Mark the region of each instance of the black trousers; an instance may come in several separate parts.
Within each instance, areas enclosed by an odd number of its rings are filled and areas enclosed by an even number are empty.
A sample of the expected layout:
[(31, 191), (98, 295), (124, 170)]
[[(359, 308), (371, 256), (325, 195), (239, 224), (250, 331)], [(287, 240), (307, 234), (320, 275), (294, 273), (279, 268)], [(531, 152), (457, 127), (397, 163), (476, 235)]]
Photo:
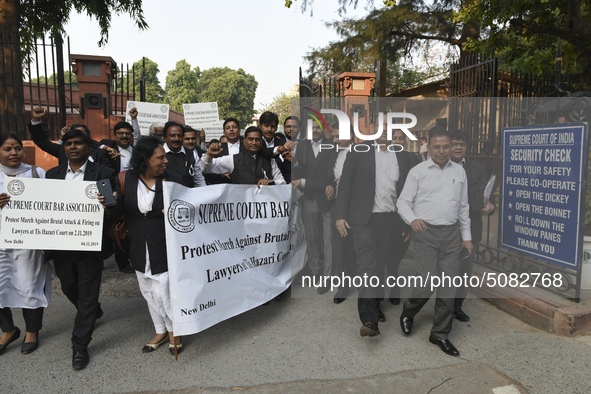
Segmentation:
[[(22, 311), (26, 326), (26, 332), (38, 332), (42, 327), (43, 314), (45, 308), (41, 307), (39, 308), (31, 309), (27, 309), (23, 308)], [(10, 332), (16, 329), (14, 323), (11, 308), (5, 307), (7, 308), (0, 308), (0, 327), (3, 332)]]
[[(351, 230), (356, 256), (357, 275), (361, 277), (368, 276), (367, 285), (359, 287), (358, 304), (359, 317), (362, 323), (371, 322), (378, 326), (378, 314), (377, 309), (384, 295), (385, 278), (385, 268), (388, 261), (392, 259), (394, 252), (399, 247), (397, 240), (402, 238), (399, 236), (404, 224), (397, 213), (372, 213), (369, 222), (364, 225), (351, 225)], [(371, 276), (379, 278), (378, 287), (372, 287), (370, 281)]]
[(129, 261), (129, 242), (128, 238), (119, 240), (121, 241), (121, 245), (125, 251), (121, 250), (115, 241), (112, 241), (114, 250), (115, 258), (117, 264), (120, 269), (130, 264)]
[(62, 289), (64, 293), (77, 310), (72, 336), (73, 349), (86, 349), (91, 340), (98, 311), (100, 307), (99, 302), (98, 303), (103, 266), (103, 262), (100, 258), (98, 252), (65, 252), (61, 251), (56, 253), (54, 257), (55, 272), (60, 280)]
[[(331, 213), (332, 231), (331, 235), (332, 239), (332, 253), (333, 261), (332, 265), (333, 275), (338, 276), (342, 279), (342, 275), (351, 277), (356, 274), (355, 259), (355, 250), (353, 244), (353, 237), (350, 231), (346, 237), (342, 237), (336, 227), (336, 201), (331, 207)], [(350, 287), (348, 283), (346, 284), (341, 284), (340, 288), (346, 288)]]

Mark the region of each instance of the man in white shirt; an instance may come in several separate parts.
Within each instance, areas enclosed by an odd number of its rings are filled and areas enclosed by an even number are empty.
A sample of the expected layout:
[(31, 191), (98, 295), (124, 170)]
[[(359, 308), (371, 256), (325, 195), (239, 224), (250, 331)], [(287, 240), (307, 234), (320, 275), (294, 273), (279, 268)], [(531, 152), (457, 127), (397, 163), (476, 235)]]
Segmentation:
[[(426, 282), (429, 277), (446, 275), (452, 278), (459, 273), (460, 250), (465, 247), (468, 253), (472, 253), (467, 185), (467, 179), (463, 168), (449, 159), (451, 148), (451, 139), (449, 134), (443, 127), (435, 127), (430, 131), (428, 149), (430, 158), (416, 166), (410, 171), (404, 188), (397, 202), (398, 211), (403, 220), (412, 227), (414, 234), (415, 261), (418, 275)], [(434, 320), (429, 341), (437, 345), (448, 355), (459, 356), (459, 353), (447, 338), (453, 321), (454, 301), (457, 289), (447, 283), (437, 289)], [(411, 331), (414, 317), (431, 297), (432, 293), (429, 283), (423, 283), (422, 287), (413, 287), (411, 296), (404, 304), (400, 322), (403, 333), (409, 335)]]
[[(75, 370), (85, 369), (89, 362), (89, 355), (87, 349), (92, 337), (95, 323), (103, 314), (99, 301), (100, 286), (103, 264), (101, 252), (71, 251), (55, 251), (53, 255), (55, 271), (60, 281), (63, 292), (77, 309), (77, 313), (72, 334), (72, 346), (73, 350), (72, 365)], [(107, 179), (113, 184), (115, 171), (107, 167), (97, 164), (88, 160), (92, 142), (89, 136), (83, 131), (72, 129), (63, 136), (63, 143), (68, 162), (47, 171), (46, 179), (62, 179), (68, 181), (95, 181)], [(106, 249), (105, 236), (103, 238), (103, 253)]]
[(221, 144), (217, 143), (210, 144), (207, 153), (202, 157), (201, 164), (202, 173), (229, 174), (233, 184), (254, 184), (258, 185), (281, 184), (286, 183), (280, 171), (275, 162), (260, 155), (259, 152), (262, 146), (262, 131), (257, 126), (252, 126), (246, 129), (245, 134), (243, 151), (236, 155), (229, 155), (218, 157), (222, 150)]
[[(393, 264), (396, 251), (402, 249), (408, 230), (397, 212), (396, 201), (404, 186), (408, 174), (414, 163), (411, 157), (400, 151), (400, 146), (390, 144), (387, 138), (387, 133), (383, 133), (374, 143), (359, 143), (352, 152), (347, 154), (339, 184), (336, 202), (336, 228), (343, 238), (351, 233), (356, 257), (356, 275), (360, 277), (378, 277), (381, 283), (385, 283), (384, 275), (386, 267), (390, 275), (396, 275), (399, 261)], [(364, 285), (359, 287), (358, 304), (359, 318), (363, 325), (360, 330), (360, 336), (375, 336), (380, 334), (378, 323), (387, 320), (379, 306), (384, 297), (384, 287)], [(394, 136), (398, 139), (403, 132), (396, 129)]]

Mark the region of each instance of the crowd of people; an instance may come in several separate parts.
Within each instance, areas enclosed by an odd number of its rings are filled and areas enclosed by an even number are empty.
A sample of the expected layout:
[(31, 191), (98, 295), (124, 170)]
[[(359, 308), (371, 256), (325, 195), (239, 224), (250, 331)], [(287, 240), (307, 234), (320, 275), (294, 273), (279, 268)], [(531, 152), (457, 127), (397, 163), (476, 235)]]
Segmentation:
[[(0, 354), (22, 334), (12, 320), (11, 308), (22, 308), (27, 330), (20, 351), (25, 354), (37, 350), (44, 309), (49, 304), (52, 264), (64, 293), (77, 310), (72, 333), (72, 367), (78, 371), (89, 364), (88, 348), (96, 321), (103, 316), (99, 298), (103, 261), (114, 253), (119, 270), (124, 273), (135, 273), (154, 325), (155, 334), (141, 350), (147, 354), (167, 343), (171, 354), (178, 355), (182, 350), (182, 338), (174, 335), (167, 260), (162, 182), (170, 181), (192, 188), (224, 183), (266, 186), (289, 184), (303, 192), (302, 216), (307, 242), (305, 271), (314, 277), (369, 275), (384, 278), (386, 274), (395, 275), (413, 237), (417, 271), (421, 275), (439, 272), (455, 275), (471, 272), (475, 254), (473, 249), (482, 236), (482, 216), (490, 214), (495, 208), (483, 195), (488, 178), (485, 167), (466, 158), (469, 135), (458, 130), (450, 132), (438, 126), (430, 130), (424, 152), (414, 153), (391, 147), (405, 147), (406, 135), (395, 129), (390, 142), (384, 132), (377, 140), (356, 142), (351, 128), (348, 139), (339, 139), (339, 123), (334, 123), (325, 131), (318, 122), (312, 126), (312, 139), (300, 138), (300, 120), (293, 115), (284, 121), (284, 134), (278, 133), (279, 117), (270, 111), (260, 115), (259, 126), (249, 126), (242, 134), (238, 119), (228, 118), (223, 122), (224, 140), (205, 141), (205, 132), (172, 121), (152, 124), (148, 136), (142, 136), (137, 120), (137, 108), (130, 109), (131, 122), (118, 122), (114, 128), (114, 139), (92, 140), (88, 128), (80, 123), (61, 130), (59, 143), (51, 142), (42, 124), (46, 111), (35, 107), (29, 128), (33, 141), (38, 147), (59, 159), (59, 165), (47, 171), (24, 163), (23, 143), (15, 134), (0, 134), (0, 184), (8, 177), (19, 177), (93, 181), (109, 179), (113, 186), (116, 202), (106, 207), (101, 252), (16, 250), (0, 248)], [(461, 308), (468, 289), (450, 287), (438, 290), (433, 325), (429, 341), (436, 344), (446, 353), (455, 356), (460, 354), (448, 339), (453, 319), (469, 321), (468, 316)], [(386, 320), (379, 304), (387, 297), (392, 304), (401, 303), (399, 289), (394, 287), (387, 295), (384, 288), (361, 287), (357, 298), (362, 337), (380, 335), (378, 324)], [(432, 294), (429, 288), (414, 288), (404, 304), (400, 320), (401, 330), (408, 336), (411, 332), (414, 318)], [(124, 214), (127, 226), (127, 236), (114, 240), (106, 235), (108, 226), (115, 223)], [(338, 305), (352, 293), (351, 284), (342, 284), (333, 299)], [(329, 289), (325, 282), (316, 289), (318, 294), (325, 294)], [(1, 193), (0, 209), (9, 201), (9, 195)], [(459, 259), (462, 248), (469, 252), (469, 258)], [(99, 203), (106, 201), (99, 193)]]

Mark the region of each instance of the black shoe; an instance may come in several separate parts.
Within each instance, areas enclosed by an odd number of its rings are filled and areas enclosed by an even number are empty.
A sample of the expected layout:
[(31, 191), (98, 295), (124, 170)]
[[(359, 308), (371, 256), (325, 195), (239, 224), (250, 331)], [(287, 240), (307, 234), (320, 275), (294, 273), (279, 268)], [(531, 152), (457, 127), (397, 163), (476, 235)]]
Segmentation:
[(104, 314), (103, 310), (102, 309), (99, 304), (96, 315), (96, 320), (102, 319), (101, 318)]
[[(24, 339), (21, 348), (21, 353), (24, 354), (29, 354), (35, 351), (38, 347), (39, 336), (39, 332), (37, 332), (36, 339), (34, 342), (31, 342), (25, 343)], [(26, 340), (26, 335), (25, 338)]]
[(6, 344), (2, 345), (0, 345), (0, 355), (4, 353), (8, 345), (13, 342), (17, 340), (20, 336), (21, 332), (19, 328), (17, 327), (16, 326), (15, 331), (12, 336)]
[(456, 308), (454, 314), (456, 319), (462, 322), (468, 322), (470, 321), (470, 317), (460, 308)]
[(413, 319), (408, 318), (403, 312), (400, 317), (400, 324), (402, 331), (405, 335), (410, 335), (412, 329), (413, 323)]
[(125, 273), (134, 273), (136, 272), (135, 269), (132, 268), (131, 265), (128, 264), (124, 266), (119, 268), (119, 271)]
[(386, 320), (386, 318), (384, 314), (379, 307), (377, 307), (378, 317), (378, 321), (381, 322), (385, 322)]
[(400, 303), (400, 298), (391, 298), (393, 297), (389, 298), (389, 302), (394, 305), (399, 305)]
[(317, 294), (321, 295), (327, 293), (329, 289), (328, 286), (319, 286), (317, 290)]
[(338, 304), (343, 302), (344, 301), (345, 301), (349, 289), (347, 288), (339, 288), (339, 289), (335, 295), (334, 300), (333, 298), (334, 303)]
[(431, 335), (429, 338), (429, 342), (430, 342), (439, 346), (443, 352), (449, 355), (457, 357), (460, 355), (459, 352), (453, 345), (449, 340), (445, 339), (440, 340), (434, 339)]
[(89, 362), (89, 355), (86, 349), (73, 349), (73, 351), (72, 366), (74, 370), (80, 370), (85, 369)]
[[(177, 355), (180, 354), (183, 348), (183, 344), (181, 343), (177, 345), (176, 346), (176, 353)], [(169, 345), (169, 350), (170, 352), (174, 357), (175, 353), (175, 344), (174, 346), (171, 342)]]
[(375, 324), (370, 322), (366, 322), (361, 328), (360, 330), (360, 334), (362, 337), (367, 336), (373, 337), (374, 336), (380, 335), (380, 332), (378, 328)]

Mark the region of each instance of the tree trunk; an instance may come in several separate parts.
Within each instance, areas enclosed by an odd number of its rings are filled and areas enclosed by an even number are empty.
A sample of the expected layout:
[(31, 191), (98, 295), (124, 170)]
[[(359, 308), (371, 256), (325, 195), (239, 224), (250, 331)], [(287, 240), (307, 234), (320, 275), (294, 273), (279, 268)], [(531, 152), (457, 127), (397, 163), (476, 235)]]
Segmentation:
[(11, 132), (16, 134), (22, 138), (26, 138), (26, 127), (24, 109), (24, 98), (21, 53), (19, 29), (20, 23), (20, 4), (19, 0), (0, 0), (0, 49), (2, 52), (2, 57), (0, 60), (0, 130), (3, 132)]

